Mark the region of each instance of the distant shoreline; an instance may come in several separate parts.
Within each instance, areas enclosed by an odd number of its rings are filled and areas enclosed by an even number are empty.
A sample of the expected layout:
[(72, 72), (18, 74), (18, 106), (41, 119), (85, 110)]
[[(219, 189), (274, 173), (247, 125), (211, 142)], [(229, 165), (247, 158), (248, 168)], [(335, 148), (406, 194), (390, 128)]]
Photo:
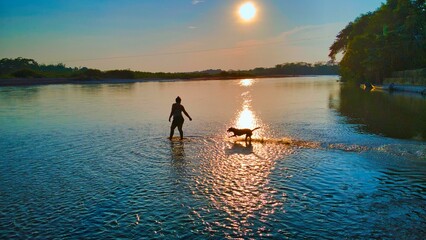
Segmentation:
[[(147, 79), (144, 78), (140, 79), (81, 79), (59, 78), (22, 78), (4, 79), (0, 79), (0, 87), (13, 86), (27, 86), (44, 85), (67, 84), (121, 84), (126, 83), (149, 82), (160, 82), (183, 81), (194, 81), (217, 80), (223, 80), (246, 79), (269, 78), (299, 77), (303, 75), (266, 75), (262, 76), (248, 76), (244, 77), (242, 76), (222, 77), (218, 76), (206, 77), (191, 78), (175, 79), (155, 79), (157, 78)], [(310, 74), (305, 76), (311, 76)]]

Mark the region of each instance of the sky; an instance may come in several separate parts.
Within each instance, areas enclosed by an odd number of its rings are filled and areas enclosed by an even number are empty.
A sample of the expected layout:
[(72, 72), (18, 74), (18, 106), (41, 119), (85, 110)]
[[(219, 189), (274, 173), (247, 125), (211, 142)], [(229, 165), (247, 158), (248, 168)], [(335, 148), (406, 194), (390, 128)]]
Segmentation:
[(71, 67), (86, 67), (104, 70), (121, 69), (155, 72), (176, 72), (199, 71), (208, 69), (243, 70), (259, 67), (269, 67), (288, 62), (305, 62), (312, 63), (329, 60), (328, 56), (329, 48), (339, 31), (352, 21), (362, 14), (373, 11), (380, 7), (384, 0), (254, 0), (250, 1), (256, 8), (256, 16), (250, 21), (243, 21), (238, 14), (239, 5), (248, 1), (236, 0), (4, 0), (0, 0), (0, 58), (11, 58), (22, 57), (34, 59), (39, 63), (48, 64), (62, 63)]

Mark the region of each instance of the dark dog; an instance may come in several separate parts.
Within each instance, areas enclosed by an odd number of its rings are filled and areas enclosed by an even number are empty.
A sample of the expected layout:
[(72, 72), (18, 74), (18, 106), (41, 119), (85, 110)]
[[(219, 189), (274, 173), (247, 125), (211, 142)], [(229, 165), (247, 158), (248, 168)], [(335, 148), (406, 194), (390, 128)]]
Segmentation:
[(247, 142), (248, 137), (249, 139), (250, 144), (252, 139), (251, 137), (253, 133), (253, 131), (258, 129), (261, 127), (259, 127), (252, 129), (239, 129), (231, 127), (226, 131), (228, 132), (232, 132), (234, 135), (230, 137), (242, 136), (240, 135), (245, 135), (245, 140), (246, 144)]

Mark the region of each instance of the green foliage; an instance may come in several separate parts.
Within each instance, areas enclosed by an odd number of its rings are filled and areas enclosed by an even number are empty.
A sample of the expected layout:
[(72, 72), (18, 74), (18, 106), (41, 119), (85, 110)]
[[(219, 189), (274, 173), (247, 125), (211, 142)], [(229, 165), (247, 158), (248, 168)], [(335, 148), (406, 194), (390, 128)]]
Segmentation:
[(340, 72), (343, 79), (356, 82), (367, 81), (377, 83), (381, 83), (385, 77), (389, 77), (392, 72), (404, 70), (422, 68), (426, 67), (426, 7), (425, 0), (389, 0), (374, 12), (362, 15), (349, 24), (337, 35), (336, 39), (330, 48), (330, 52), (329, 57), (334, 61), (338, 53), (343, 53), (343, 57), (340, 63)]
[(28, 59), (19, 57), (19, 58), (14, 59), (10, 59), (6, 58), (0, 60), (0, 74), (10, 74), (19, 70), (28, 69), (34, 69), (38, 67), (38, 63), (32, 59)]
[(76, 68), (70, 68), (61, 63), (54, 65), (50, 65), (40, 64), (35, 61), (36, 60), (24, 58), (19, 57), (19, 58), (12, 59), (4, 58), (0, 60), (0, 76), (23, 77), (37, 77), (60, 78), (65, 78), (70, 77), (81, 69)]
[(87, 80), (102, 79), (103, 77), (103, 72), (97, 69), (93, 69), (83, 68), (82, 69), (71, 76), (74, 78)]
[(304, 62), (300, 62), (296, 63), (289, 63), (279, 64), (272, 68), (256, 68), (249, 71), (250, 74), (255, 75), (266, 75), (264, 76), (271, 75), (338, 75), (339, 71), (338, 65), (331, 62), (325, 63), (320, 62), (313, 64), (308, 63)]
[(23, 70), (19, 70), (11, 74), (15, 77), (20, 78), (39, 78), (43, 77), (43, 75), (33, 70), (29, 69), (21, 69)]
[(105, 78), (118, 79), (133, 79), (135, 78), (135, 74), (133, 71), (127, 70), (113, 70), (109, 71), (106, 71), (104, 74)]
[(230, 70), (226, 71), (218, 69), (211, 69), (203, 71), (174, 73), (162, 72), (146, 72), (126, 70), (115, 70), (103, 71), (96, 69), (90, 69), (85, 67), (81, 68), (70, 68), (61, 63), (48, 65), (42, 64), (38, 64), (35, 60), (22, 58), (10, 59), (5, 58), (0, 61), (0, 78), (7, 78), (15, 77), (24, 78), (39, 78), (43, 77), (50, 78), (68, 78), (88, 80), (105, 79), (183, 79), (206, 78), (243, 78), (261, 76), (288, 75), (338, 75), (338, 65), (331, 63), (319, 63), (311, 64), (303, 62), (295, 63), (289, 63), (279, 64), (271, 68), (257, 68), (250, 70)]

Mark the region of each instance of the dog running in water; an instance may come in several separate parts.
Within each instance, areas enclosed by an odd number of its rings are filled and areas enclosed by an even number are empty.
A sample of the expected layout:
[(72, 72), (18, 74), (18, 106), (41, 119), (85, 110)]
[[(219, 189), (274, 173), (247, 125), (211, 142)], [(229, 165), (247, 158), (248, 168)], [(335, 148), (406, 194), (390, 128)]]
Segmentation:
[(260, 128), (261, 127), (259, 127), (252, 129), (239, 129), (231, 127), (226, 131), (228, 132), (232, 132), (234, 135), (230, 137), (242, 136), (240, 135), (245, 135), (245, 141), (247, 144), (247, 140), (249, 137), (249, 142), (250, 144), (252, 139), (251, 137), (254, 131)]

